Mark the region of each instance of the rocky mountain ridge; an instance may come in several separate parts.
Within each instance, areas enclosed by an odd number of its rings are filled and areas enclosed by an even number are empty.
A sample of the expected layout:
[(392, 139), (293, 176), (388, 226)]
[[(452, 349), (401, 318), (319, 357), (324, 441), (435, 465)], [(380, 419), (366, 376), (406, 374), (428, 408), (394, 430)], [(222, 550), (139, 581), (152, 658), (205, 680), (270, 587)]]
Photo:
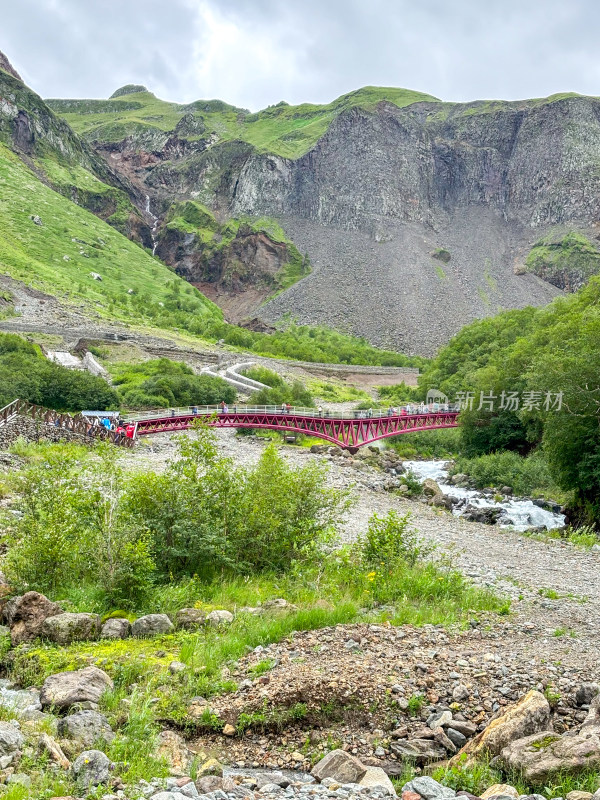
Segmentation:
[[(569, 94), (519, 102), (482, 101), (456, 105), (408, 90), (365, 87), (324, 106), (290, 106), (283, 102), (255, 114), (212, 99), (181, 106), (159, 100), (142, 85), (121, 87), (107, 100), (49, 100), (44, 106), (53, 124), (37, 134), (60, 149), (55, 122), (64, 116), (64, 140), (78, 146), (77, 163), (123, 193), (118, 199), (88, 190), (77, 179), (50, 180), (51, 184), (154, 251), (177, 272), (220, 302), (233, 322), (257, 316), (270, 325), (285, 317), (313, 325), (324, 322), (380, 345), (413, 354), (431, 354), (466, 323), (506, 308), (546, 304), (564, 290), (574, 290), (599, 270), (598, 205), (600, 198), (600, 99)], [(21, 124), (19, 100), (3, 104), (4, 133), (26, 158), (29, 135)], [(173, 222), (182, 203), (194, 202), (215, 218), (212, 228), (187, 224), (177, 230)], [(222, 230), (229, 225), (251, 224), (251, 238), (222, 241)], [(7, 87), (24, 87), (14, 76), (1, 71), (3, 97)], [(281, 249), (282, 235), (272, 236), (273, 223), (282, 231), (287, 245)], [(310, 269), (293, 266), (294, 251)]]

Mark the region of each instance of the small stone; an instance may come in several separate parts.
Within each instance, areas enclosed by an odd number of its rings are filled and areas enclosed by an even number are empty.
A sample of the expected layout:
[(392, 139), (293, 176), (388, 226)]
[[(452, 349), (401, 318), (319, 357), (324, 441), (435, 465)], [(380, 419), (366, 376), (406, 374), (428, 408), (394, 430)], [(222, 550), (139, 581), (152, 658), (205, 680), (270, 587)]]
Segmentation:
[(174, 675), (179, 673), (185, 671), (187, 667), (183, 662), (177, 661), (172, 661), (169, 665), (169, 672)]
[[(453, 727), (448, 727), (446, 730), (446, 736), (450, 739), (457, 749), (461, 749), (467, 742), (467, 737)], [(452, 724), (454, 725), (454, 720)]]
[(223, 728), (223, 734), (230, 737), (235, 735), (236, 731), (235, 727), (232, 725), (228, 723)]
[(349, 783), (356, 783), (366, 774), (366, 767), (356, 758), (342, 750), (338, 749), (330, 752), (313, 767), (311, 774), (318, 780), (322, 780), (327, 777), (332, 778), (342, 784)]
[(431, 715), (427, 720), (427, 726), (432, 729), (435, 729), (441, 727), (445, 727), (451, 724), (452, 720), (452, 713), (448, 710), (442, 710)]

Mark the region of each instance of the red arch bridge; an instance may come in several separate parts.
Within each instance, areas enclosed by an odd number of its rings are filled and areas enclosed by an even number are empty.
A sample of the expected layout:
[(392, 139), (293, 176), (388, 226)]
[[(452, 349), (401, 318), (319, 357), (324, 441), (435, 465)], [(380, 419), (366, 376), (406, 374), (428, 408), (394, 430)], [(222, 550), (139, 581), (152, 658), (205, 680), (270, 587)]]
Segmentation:
[(307, 408), (290, 408), (285, 410), (275, 407), (256, 407), (235, 405), (225, 410), (217, 407), (194, 407), (127, 416), (128, 435), (134, 438), (157, 433), (183, 431), (190, 428), (200, 418), (210, 426), (222, 428), (246, 428), (278, 430), (284, 433), (300, 433), (330, 442), (354, 453), (362, 446), (389, 437), (412, 432), (457, 427), (458, 409), (451, 407), (441, 410), (435, 407), (418, 410), (408, 407), (397, 410), (357, 411), (336, 413)]

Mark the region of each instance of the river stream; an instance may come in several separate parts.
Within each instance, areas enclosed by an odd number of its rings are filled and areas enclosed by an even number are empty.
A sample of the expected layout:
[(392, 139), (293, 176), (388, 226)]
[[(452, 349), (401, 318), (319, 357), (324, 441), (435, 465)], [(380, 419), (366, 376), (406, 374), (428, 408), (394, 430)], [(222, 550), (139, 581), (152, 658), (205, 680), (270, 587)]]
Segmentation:
[(477, 490), (457, 487), (450, 482), (448, 476), (448, 461), (404, 461), (405, 470), (411, 471), (421, 482), (429, 478), (434, 480), (439, 486), (443, 494), (458, 500), (452, 510), (453, 515), (462, 517), (468, 506), (478, 508), (501, 508), (502, 512), (498, 519), (498, 524), (502, 527), (510, 527), (516, 530), (523, 531), (533, 528), (539, 528), (543, 527), (549, 530), (564, 527), (565, 521), (564, 515), (539, 507), (529, 499), (510, 497), (505, 497), (500, 501), (495, 501), (493, 497), (489, 497)]

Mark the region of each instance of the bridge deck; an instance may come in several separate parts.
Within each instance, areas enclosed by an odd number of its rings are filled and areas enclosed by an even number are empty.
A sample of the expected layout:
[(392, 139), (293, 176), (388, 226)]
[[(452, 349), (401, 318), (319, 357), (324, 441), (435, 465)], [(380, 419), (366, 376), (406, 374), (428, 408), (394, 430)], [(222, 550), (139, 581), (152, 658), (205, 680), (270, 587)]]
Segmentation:
[(415, 413), (404, 408), (394, 413), (390, 410), (364, 411), (353, 411), (335, 415), (312, 408), (291, 408), (285, 411), (274, 407), (251, 407), (235, 405), (225, 411), (214, 407), (194, 407), (183, 409), (172, 409), (167, 413), (160, 411), (128, 417), (129, 423), (135, 423), (135, 437), (165, 432), (176, 432), (188, 429), (199, 419), (203, 419), (211, 426), (225, 428), (245, 428), (268, 429), (305, 434), (331, 442), (345, 449), (353, 450), (377, 440), (410, 432), (457, 427), (458, 409), (430, 410)]

